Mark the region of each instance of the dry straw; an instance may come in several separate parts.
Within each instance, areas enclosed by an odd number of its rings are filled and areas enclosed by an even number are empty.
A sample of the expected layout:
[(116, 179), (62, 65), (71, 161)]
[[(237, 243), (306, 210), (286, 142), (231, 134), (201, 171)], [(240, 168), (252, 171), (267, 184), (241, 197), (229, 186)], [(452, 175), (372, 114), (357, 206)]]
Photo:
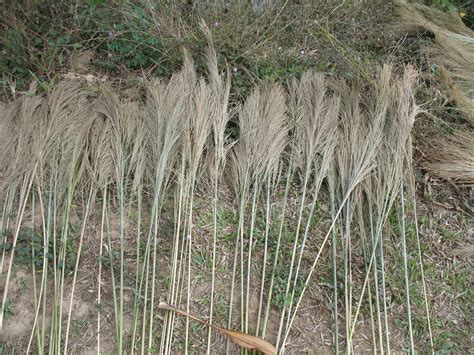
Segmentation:
[[(410, 4), (400, 4), (399, 8), (400, 16), (407, 29), (422, 28), (433, 33), (436, 37), (437, 45), (433, 49), (435, 62), (441, 66), (440, 75), (446, 86), (452, 99), (465, 115), (471, 125), (474, 125), (474, 73), (473, 69), (474, 57), (474, 32), (465, 25), (456, 12), (445, 12), (422, 5)], [(428, 162), (424, 164), (425, 168), (441, 177), (463, 182), (472, 183), (474, 148), (473, 144), (474, 136), (472, 131), (468, 131), (444, 138), (441, 143), (434, 144), (434, 149), (428, 153)]]
[(442, 66), (441, 73), (441, 77), (446, 84), (452, 98), (464, 113), (469, 121), (474, 125), (474, 74), (472, 68), (474, 61), (474, 32), (466, 26), (464, 24), (458, 14), (454, 12), (445, 12), (419, 4), (399, 4), (399, 11), (400, 16), (406, 29), (411, 30), (415, 28), (422, 28), (433, 33), (438, 44), (433, 50), (435, 57), (435, 62)]
[[(34, 322), (28, 342), (28, 351), (59, 353), (73, 350), (74, 306), (78, 291), (88, 228), (98, 215), (96, 250), (88, 250), (97, 264), (97, 341), (99, 351), (104, 345), (104, 328), (109, 321), (114, 323), (116, 353), (145, 353), (159, 348), (160, 353), (175, 353), (179, 333), (186, 339), (185, 352), (190, 352), (194, 339), (188, 319), (198, 308), (193, 292), (195, 248), (198, 190), (212, 197), (212, 230), (209, 234), (211, 251), (209, 316), (206, 345), (207, 353), (223, 350), (212, 348), (212, 335), (237, 335), (241, 345), (249, 338), (255, 348), (256, 334), (277, 345), (279, 354), (286, 351), (304, 296), (312, 286), (321, 258), (326, 256), (326, 245), (331, 241), (334, 278), (334, 320), (344, 319), (344, 329), (336, 327), (335, 349), (344, 337), (347, 353), (352, 352), (357, 321), (368, 298), (374, 351), (391, 351), (386, 281), (386, 222), (391, 209), (397, 207), (401, 227), (407, 214), (403, 194), (406, 169), (411, 166), (410, 133), (417, 110), (413, 97), (414, 70), (407, 67), (401, 77), (394, 76), (392, 66), (384, 66), (366, 91), (357, 80), (352, 83), (326, 81), (322, 74), (307, 71), (286, 90), (281, 84), (268, 82), (255, 87), (249, 97), (235, 109), (238, 138), (231, 143), (228, 136), (230, 77), (220, 74), (208, 27), (202, 26), (209, 43), (207, 55), (208, 78), (198, 76), (190, 56), (185, 51), (183, 68), (168, 80), (151, 79), (138, 88), (143, 95), (131, 102), (108, 87), (91, 87), (76, 81), (65, 82), (46, 96), (22, 97), (0, 108), (0, 158), (2, 231), (11, 230), (11, 241), (15, 247), (25, 218), (39, 212), (43, 251), (52, 249), (52, 261), (43, 253), (42, 267), (34, 269), (39, 278), (34, 287)], [(238, 220), (231, 260), (230, 284), (218, 279), (217, 260), (230, 257), (219, 248), (219, 191), (227, 182), (234, 190)], [(228, 289), (227, 329), (215, 327), (216, 281)], [(1, 307), (6, 306), (15, 250), (2, 252), (1, 271), (7, 275)], [(355, 285), (354, 249), (362, 244), (364, 255), (363, 282)], [(317, 210), (325, 184), (329, 186), (330, 213)], [(284, 304), (276, 316), (276, 282), (284, 282)], [(467, 157), (473, 141), (463, 135), (454, 136)], [(405, 265), (407, 319), (411, 321), (407, 263)], [(104, 317), (105, 295), (110, 295), (113, 320)], [(172, 215), (173, 233), (165, 233), (161, 225), (165, 217)], [(404, 229), (400, 227), (404, 261), (409, 258)], [(65, 268), (70, 246), (76, 251), (70, 271)], [(78, 211), (80, 218), (78, 231), (71, 229), (72, 215)], [(169, 306), (163, 320), (157, 309), (164, 299)], [(337, 271), (343, 270), (343, 288), (338, 290)], [(126, 330), (126, 314), (133, 313), (131, 330)], [(175, 319), (175, 312), (187, 315), (183, 323)], [(259, 223), (264, 224), (262, 240), (257, 238)], [(328, 224), (314, 222), (317, 211)], [(277, 273), (282, 267), (289, 272), (283, 279)], [(278, 329), (277, 335), (269, 332), (271, 321)], [(127, 302), (126, 291), (132, 289), (132, 302)], [(293, 191), (296, 195), (290, 210), (289, 196)], [(114, 212), (119, 216), (115, 226), (111, 217)], [(229, 330), (239, 328), (250, 337)], [(129, 250), (135, 255), (132, 262), (126, 256)], [(448, 157), (462, 155), (453, 149)], [(317, 250), (310, 254), (308, 244)], [(258, 302), (250, 302), (256, 293)], [(0, 330), (4, 320), (0, 313)]]
[(474, 135), (469, 132), (458, 131), (451, 135), (445, 137), (433, 145), (433, 149), (428, 157), (428, 161), (423, 164), (424, 168), (441, 177), (462, 183), (474, 184)]

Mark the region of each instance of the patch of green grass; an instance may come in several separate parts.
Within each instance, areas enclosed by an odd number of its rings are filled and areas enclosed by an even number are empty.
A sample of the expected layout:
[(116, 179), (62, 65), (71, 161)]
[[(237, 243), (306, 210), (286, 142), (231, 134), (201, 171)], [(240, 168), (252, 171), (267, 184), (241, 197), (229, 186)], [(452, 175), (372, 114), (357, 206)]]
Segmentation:
[(214, 314), (217, 320), (218, 319), (222, 319), (222, 320), (226, 318), (228, 310), (228, 303), (225, 298), (223, 294), (219, 293), (218, 292), (215, 296), (214, 301)]
[[(285, 298), (288, 277), (290, 271), (288, 265), (291, 258), (292, 248), (294, 237), (294, 231), (289, 230), (288, 228), (283, 228), (282, 240), (280, 250), (279, 260), (276, 266), (273, 293), (273, 303), (278, 309), (282, 309), (285, 304), (289, 304), (291, 300), (291, 293)], [(302, 292), (307, 273), (300, 269), (300, 274), (296, 286), (294, 299), (298, 299)], [(274, 238), (269, 238), (269, 255), (268, 259), (272, 264), (275, 256), (274, 254), (276, 247)], [(276, 223), (271, 229), (270, 235), (277, 235), (278, 229), (278, 223)], [(269, 279), (271, 274), (269, 271), (268, 275)]]
[[(422, 240), (421, 246), (423, 255), (425, 276), (427, 284), (435, 350), (440, 353), (466, 351), (469, 347), (469, 325), (471, 321), (468, 318), (470, 301), (473, 295), (470, 285), (470, 266), (458, 259), (453, 259), (452, 263), (444, 259), (440, 260), (435, 248), (444, 248), (443, 246), (430, 244), (430, 240)], [(406, 225), (406, 234), (409, 257), (407, 261), (409, 278), (413, 333), (420, 343), (419, 349), (429, 351), (429, 340), (426, 331), (426, 317), (420, 267), (416, 253), (415, 224), (409, 220)], [(401, 304), (405, 302), (404, 298), (403, 257), (401, 249), (390, 243), (387, 251), (393, 259), (390, 266), (391, 271), (386, 273), (387, 283), (391, 291), (391, 301), (396, 304)], [(445, 229), (440, 229), (442, 243), (450, 244), (463, 236), (462, 232)], [(404, 328), (408, 328), (406, 311), (396, 312), (394, 322)], [(398, 240), (398, 224), (396, 220), (396, 213), (390, 213), (389, 222), (394, 236), (394, 240)], [(430, 295), (438, 295), (437, 300), (433, 300)], [(444, 306), (440, 308), (437, 302), (443, 302)], [(425, 257), (429, 254), (433, 257)], [(440, 265), (444, 266), (440, 270)]]
[(449, 229), (441, 229), (440, 233), (442, 238), (443, 238), (448, 241), (458, 241), (464, 236), (462, 232), (458, 231), (454, 231)]
[(16, 282), (17, 282), (18, 285), (22, 291), (25, 291), (27, 288), (27, 283), (25, 278), (23, 277), (19, 277)]
[[(217, 213), (217, 236), (218, 240), (232, 240), (236, 237), (236, 232), (233, 227), (238, 223), (238, 217), (236, 212), (233, 208), (223, 207), (219, 207)], [(213, 225), (213, 211), (202, 211), (198, 216), (196, 223), (196, 229), (203, 229), (208, 231), (212, 231)]]
[[(22, 229), (19, 234), (15, 251), (15, 260), (29, 267), (33, 261), (36, 268), (42, 268), (44, 259), (45, 259), (44, 250), (44, 240), (42, 234), (36, 232), (31, 229)], [(66, 272), (70, 272), (74, 269), (77, 253), (77, 249), (75, 243), (74, 238), (68, 238), (66, 245), (65, 268)], [(52, 265), (54, 258), (53, 240), (50, 240), (49, 243), (46, 258), (48, 265)], [(0, 250), (10, 251), (12, 248), (12, 242), (8, 240), (0, 245)], [(59, 234), (57, 236), (57, 257), (59, 257), (60, 249), (60, 242), (61, 238)], [(71, 225), (69, 229), (73, 234), (75, 227)], [(62, 267), (62, 265), (57, 265), (58, 267)]]
[(7, 300), (3, 309), (4, 319), (7, 320), (11, 318), (14, 314), (13, 308), (10, 300)]
[(192, 260), (193, 268), (198, 273), (194, 276), (199, 279), (205, 280), (210, 277), (210, 271), (212, 268), (212, 258), (211, 254), (201, 249), (197, 249), (199, 250), (194, 251), (192, 255)]

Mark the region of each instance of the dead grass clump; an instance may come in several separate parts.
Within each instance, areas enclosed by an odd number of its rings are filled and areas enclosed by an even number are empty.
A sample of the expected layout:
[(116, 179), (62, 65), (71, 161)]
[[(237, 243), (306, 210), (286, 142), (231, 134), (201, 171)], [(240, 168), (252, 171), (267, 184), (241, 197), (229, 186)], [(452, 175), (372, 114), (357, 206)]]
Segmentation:
[(442, 139), (434, 144), (432, 149), (427, 154), (427, 161), (422, 165), (425, 169), (440, 177), (463, 183), (474, 184), (474, 135), (470, 132), (465, 132), (459, 131), (449, 136), (446, 136)]
[(411, 30), (418, 28), (422, 28), (434, 34), (438, 45), (431, 50), (434, 52), (436, 62), (442, 67), (441, 72), (441, 77), (449, 90), (451, 98), (466, 115), (471, 124), (474, 124), (474, 73), (472, 68), (474, 61), (474, 32), (465, 26), (459, 16), (454, 12), (443, 12), (426, 6), (414, 4), (399, 4), (399, 11), (400, 17), (406, 29)]

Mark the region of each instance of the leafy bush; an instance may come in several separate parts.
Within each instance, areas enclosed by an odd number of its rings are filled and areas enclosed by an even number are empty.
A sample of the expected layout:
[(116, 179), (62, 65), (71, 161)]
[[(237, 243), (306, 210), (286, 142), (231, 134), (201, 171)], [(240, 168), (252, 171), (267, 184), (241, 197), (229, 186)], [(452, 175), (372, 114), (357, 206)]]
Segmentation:
[[(18, 91), (26, 90), (32, 80), (37, 80), (42, 88), (48, 88), (57, 81), (58, 76), (74, 69), (74, 60), (84, 52), (91, 52), (90, 61), (84, 67), (88, 74), (106, 74), (110, 77), (124, 77), (135, 72), (134, 76), (153, 75), (168, 77), (182, 65), (182, 47), (187, 48), (196, 59), (198, 74), (205, 74), (204, 53), (207, 44), (200, 27), (202, 18), (211, 29), (215, 47), (218, 54), (221, 69), (228, 65), (232, 72), (233, 96), (239, 98), (248, 95), (251, 87), (261, 79), (270, 79), (284, 82), (292, 75), (298, 76), (307, 68), (315, 68), (331, 75), (348, 77), (352, 76), (353, 67), (324, 35), (326, 31), (335, 34), (349, 45), (357, 44), (356, 52), (362, 61), (378, 62), (383, 53), (379, 48), (381, 43), (386, 42), (379, 29), (372, 26), (358, 32), (356, 37), (351, 25), (353, 16), (361, 17), (388, 16), (385, 5), (380, 5), (377, 14), (366, 15), (363, 5), (346, 4), (328, 18), (324, 7), (332, 8), (330, 4), (307, 8), (304, 13), (298, 10), (298, 5), (288, 5), (283, 13), (278, 6), (266, 8), (263, 12), (257, 12), (248, 4), (234, 4), (223, 8), (219, 4), (190, 6), (187, 1), (146, 2), (122, 0), (83, 0), (72, 2), (61, 0), (50, 2), (21, 0), (16, 2), (10, 2), (2, 14), (4, 39), (0, 61), (0, 73), (5, 95), (13, 86)], [(377, 49), (370, 55), (364, 55), (368, 50)], [(315, 25), (320, 18), (322, 24)]]

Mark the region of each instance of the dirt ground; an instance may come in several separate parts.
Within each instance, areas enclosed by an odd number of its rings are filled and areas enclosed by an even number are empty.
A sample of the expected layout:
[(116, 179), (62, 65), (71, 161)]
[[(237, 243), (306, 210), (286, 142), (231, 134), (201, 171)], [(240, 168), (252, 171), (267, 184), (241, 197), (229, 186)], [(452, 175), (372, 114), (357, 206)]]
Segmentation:
[[(445, 191), (439, 188), (435, 179), (427, 178), (426, 188), (433, 190), (432, 201), (427, 202), (423, 196), (419, 196), (418, 206), (420, 230), (431, 315), (434, 320), (434, 336), (438, 346), (452, 345), (451, 349), (468, 350), (472, 325), (471, 309), (473, 259), (469, 254), (462, 251), (472, 242), (474, 235), (473, 219), (468, 212), (451, 207), (461, 203), (451, 195), (449, 201), (438, 200)], [(102, 301), (99, 309), (97, 304), (98, 272), (98, 262), (97, 251), (99, 247), (100, 213), (95, 213), (91, 218), (87, 231), (85, 243), (88, 247), (84, 250), (76, 286), (72, 317), (70, 352), (77, 354), (88, 354), (97, 353), (97, 316), (100, 309), (101, 323), (101, 341), (100, 348), (102, 353), (114, 353), (114, 313), (110, 271), (105, 262), (102, 272)], [(289, 337), (286, 349), (291, 353), (325, 353), (333, 351), (334, 324), (331, 301), (332, 291), (330, 276), (330, 249), (323, 253), (321, 263), (305, 297)], [(35, 313), (34, 281), (39, 285), (42, 279), (38, 270), (35, 281), (30, 265), (15, 262), (11, 279), (10, 298), (11, 313), (7, 318), (2, 336), (4, 353), (25, 351), (31, 334)], [(208, 219), (208, 209), (205, 201), (196, 205), (204, 206), (203, 210), (198, 209), (193, 244), (193, 274), (191, 286), (192, 299), (191, 312), (206, 320), (208, 316), (212, 224)], [(224, 222), (218, 231), (222, 238), (218, 248), (217, 259), (215, 324), (226, 325), (233, 254), (233, 240), (227, 236), (233, 236), (235, 226)], [(388, 287), (389, 321), (392, 350), (397, 352), (405, 350), (408, 345), (408, 335), (404, 318), (404, 308), (399, 301), (397, 293), (403, 290), (403, 281), (399, 275), (396, 252), (388, 250)], [(124, 327), (129, 344), (132, 328), (134, 291), (135, 255), (127, 254)], [(358, 321), (356, 336), (354, 340), (354, 351), (359, 353), (372, 351), (371, 328), (367, 314), (362, 314)], [(160, 260), (158, 289), (163, 290), (169, 270), (170, 241), (164, 234), (159, 250)], [(256, 314), (258, 309), (261, 266), (256, 262), (252, 269), (252, 288), (250, 304), (251, 314)], [(207, 329), (201, 326), (191, 327), (191, 342), (193, 351), (200, 353), (205, 351)], [(270, 315), (267, 337), (271, 341), (275, 340), (278, 328), (280, 313), (277, 308), (272, 308)], [(323, 235), (317, 232), (310, 239), (304, 262), (310, 262), (317, 252)], [(174, 351), (181, 352), (183, 344), (184, 319), (178, 317), (175, 329)], [(415, 323), (425, 321), (418, 288), (414, 293), (413, 315)], [(226, 338), (214, 331), (212, 341), (212, 350), (219, 354), (225, 348)], [(110, 216), (112, 244), (118, 241), (118, 215), (114, 214)], [(127, 225), (127, 243), (131, 251), (135, 250), (134, 224), (130, 221)], [(426, 332), (416, 333), (416, 345), (421, 349), (428, 347)], [(65, 288), (63, 308), (65, 315), (69, 306), (70, 284)], [(325, 215), (318, 230), (324, 231), (330, 219)], [(240, 307), (240, 301), (237, 296), (234, 307)], [(162, 311), (157, 310), (159, 320), (163, 317)], [(250, 319), (250, 329), (255, 325), (255, 320)], [(47, 300), (47, 311), (53, 306)], [(31, 222), (25, 224), (24, 228), (31, 227)], [(255, 261), (259, 260), (258, 247)], [(50, 279), (48, 287), (54, 286)], [(82, 219), (78, 215), (76, 224)], [(71, 283), (71, 275), (66, 278)], [(46, 318), (46, 330), (49, 322)]]

